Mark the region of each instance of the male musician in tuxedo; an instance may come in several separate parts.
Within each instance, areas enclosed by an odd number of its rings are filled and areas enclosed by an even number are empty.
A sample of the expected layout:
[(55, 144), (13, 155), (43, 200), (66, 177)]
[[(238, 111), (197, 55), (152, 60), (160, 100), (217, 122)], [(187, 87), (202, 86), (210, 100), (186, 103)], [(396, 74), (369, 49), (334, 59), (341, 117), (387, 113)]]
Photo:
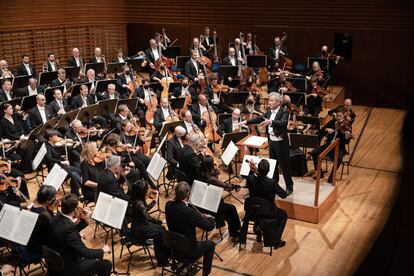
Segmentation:
[(83, 141), (80, 135), (83, 129), (83, 126), (81, 121), (77, 119), (76, 119), (71, 122), (69, 126), (70, 128), (66, 130), (65, 137), (68, 139), (70, 139), (74, 142), (73, 149), (70, 156), (69, 156), (71, 163), (74, 162), (78, 162), (80, 165), (80, 154), (82, 150)]
[(55, 58), (54, 54), (51, 52), (49, 53), (48, 54), (47, 59), (45, 63), (43, 65), (43, 72), (53, 72), (58, 70), (59, 69), (59, 65), (56, 59)]
[(184, 235), (187, 239), (189, 248), (187, 252), (179, 252), (177, 256), (179, 258), (191, 259), (196, 260), (202, 256), (203, 256), (203, 275), (210, 275), (215, 247), (214, 241), (209, 240), (201, 241), (197, 241), (196, 234), (196, 227), (200, 228), (208, 232), (214, 229), (215, 225), (215, 222), (213, 217), (207, 214), (202, 214), (194, 209), (195, 207), (189, 206), (190, 186), (185, 182), (179, 182), (176, 187), (175, 192), (175, 200), (167, 202), (165, 210), (166, 219), (169, 230)]
[(91, 69), (90, 69), (86, 72), (86, 76), (81, 80), (81, 83), (91, 83), (90, 91), (90, 95), (92, 95), (96, 103), (98, 100), (98, 98), (96, 94), (96, 81), (101, 80), (101, 77), (95, 75), (95, 70)]
[(51, 86), (53, 87), (60, 86), (64, 86), (64, 91), (62, 92), (66, 92), (72, 85), (72, 82), (67, 78), (66, 77), (66, 73), (65, 69), (61, 68), (59, 69), (58, 70), (58, 78), (52, 81)]
[(53, 116), (54, 117), (65, 114), (65, 113), (70, 111), (70, 108), (69, 103), (67, 98), (64, 98), (62, 93), (60, 89), (54, 89), (53, 94), (54, 100), (49, 103), (49, 107), (51, 112), (52, 112)]
[(101, 94), (101, 95), (97, 98), (101, 100), (116, 99), (120, 99), (120, 94), (116, 91), (116, 87), (115, 84), (111, 83), (107, 85), (107, 90)]
[[(201, 44), (206, 50), (207, 51), (205, 54), (208, 58), (212, 59), (212, 58), (214, 54), (214, 37), (210, 36), (210, 28), (206, 26), (203, 31), (203, 40)], [(214, 32), (215, 34), (215, 31)], [(217, 37), (216, 38), (217, 40)]]
[(178, 154), (178, 158), (179, 168), (185, 175), (183, 175), (183, 180), (192, 185), (194, 180), (198, 178), (200, 167), (200, 163), (204, 156), (199, 152), (199, 146), (201, 141), (199, 135), (192, 135), (188, 137), (188, 145), (184, 145), (184, 147), (180, 150)]
[(112, 127), (112, 128), (116, 128), (120, 133), (122, 130), (122, 128), (121, 124), (123, 120), (127, 120), (130, 113), (130, 111), (127, 105), (123, 104), (120, 104), (117, 109), (117, 114), (111, 114), (110, 116)]
[(69, 57), (68, 62), (68, 66), (73, 67), (81, 67), (81, 71), (84, 65), (84, 61), (82, 57), (80, 56), (80, 52), (78, 48), (73, 48), (72, 51), (72, 56)]
[(203, 115), (208, 109), (208, 100), (207, 98), (204, 94), (200, 94), (198, 97), (198, 103), (196, 104), (191, 105), (190, 109), (194, 122), (203, 130), (206, 124), (206, 123), (203, 119)]
[(15, 96), (12, 90), (12, 83), (10, 79), (5, 79), (3, 80), (2, 81), (2, 88), (0, 91), (0, 102), (10, 101), (10, 100), (14, 99), (14, 95)]
[(155, 71), (155, 62), (159, 59), (161, 55), (160, 50), (157, 43), (155, 39), (150, 39), (149, 42), (149, 48), (145, 50), (145, 53), (146, 59), (150, 67), (149, 70), (149, 75), (151, 76)]
[(14, 76), (13, 75), (9, 68), (8, 69), (8, 64), (6, 60), (0, 60), (0, 79), (6, 77), (7, 74), (10, 74), (10, 76)]
[(347, 117), (348, 116), (347, 120), (351, 123), (351, 126), (355, 120), (356, 116), (356, 114), (352, 109), (352, 100), (348, 98), (346, 100), (345, 98), (343, 105), (340, 105), (335, 108), (328, 111), (328, 115), (332, 116), (332, 117), (336, 118), (336, 114), (339, 109), (343, 109), (343, 110)]
[(200, 63), (197, 58), (197, 52), (198, 51), (195, 50), (191, 51), (191, 59), (185, 63), (185, 75), (191, 80), (195, 82), (196, 82), (200, 79), (198, 79), (200, 73), (203, 73), (203, 69), (201, 64)]
[(235, 48), (231, 47), (228, 50), (228, 56), (223, 59), (222, 64), (225, 65), (238, 66), (239, 64), (239, 62), (235, 55)]
[(36, 127), (45, 123), (49, 120), (53, 118), (53, 114), (52, 111), (50, 111), (49, 107), (46, 106), (46, 99), (44, 95), (39, 93), (36, 97), (36, 101), (37, 105), (30, 110), (29, 113), (30, 129), (34, 129)]
[(160, 100), (160, 107), (158, 108), (157, 109), (154, 114), (154, 126), (158, 132), (160, 131), (162, 127), (165, 123), (167, 118), (171, 116), (171, 115), (174, 111), (169, 109), (169, 102), (168, 98), (162, 97)]
[(20, 64), (16, 65), (16, 75), (18, 76), (31, 75), (35, 77), (36, 75), (35, 67), (31, 64), (29, 62), (29, 57), (27, 54), (23, 54), (22, 57), (22, 61)]
[(29, 85), (22, 88), (21, 91), (21, 97), (36, 95), (44, 92), (44, 87), (40, 85), (37, 85), (37, 80), (34, 78), (30, 78), (29, 81)]
[(232, 113), (232, 116), (229, 118), (225, 119), (219, 127), (217, 131), (218, 134), (223, 137), (224, 134), (232, 133), (232, 132), (240, 130), (239, 124), (240, 122), (240, 116), (241, 112), (240, 109), (236, 108), (235, 108)]
[(189, 110), (184, 110), (181, 112), (183, 121), (182, 121), (181, 125), (186, 131), (187, 135), (193, 132), (197, 132), (195, 131), (199, 129), (198, 128), (195, 124), (193, 120), (191, 111)]
[[(343, 157), (346, 153), (346, 149), (345, 145), (349, 142), (352, 137), (352, 129), (350, 125), (341, 129), (336, 126), (340, 125), (346, 121), (344, 109), (339, 107), (336, 111), (336, 118), (332, 118), (318, 133), (318, 137), (320, 141), (324, 137), (326, 137), (325, 143), (320, 147), (314, 149), (311, 154), (313, 161), (315, 171), (316, 173), (317, 167), (318, 156), (338, 137), (340, 141), (339, 146), (339, 153), (338, 157), (337, 168), (339, 168), (341, 164)], [(333, 167), (328, 178), (328, 183), (332, 183), (333, 173)], [(330, 151), (328, 154), (329, 157), (334, 158), (334, 151)], [(319, 177), (323, 178), (325, 173), (321, 172)]]
[(284, 56), (287, 57), (288, 55), (288, 51), (286, 46), (285, 45), (281, 45), (281, 41), (279, 36), (276, 36), (274, 39), (274, 45), (268, 49), (268, 56), (270, 59), (271, 63), (271, 67), (277, 67), (279, 63), (280, 58)]
[(178, 164), (178, 158), (181, 150), (184, 146), (183, 139), (186, 135), (186, 129), (185, 129), (181, 126), (177, 126), (174, 131), (174, 134), (172, 138), (167, 141), (166, 146), (166, 159), (169, 165), (168, 169), (167, 176), (168, 179), (172, 179), (173, 177)]
[(195, 51), (196, 55), (197, 60), (198, 59), (203, 55), (206, 53), (207, 49), (202, 45), (197, 37), (194, 37), (193, 40), (191, 47), (189, 50), (190, 57), (191, 56), (193, 51)]
[[(61, 212), (53, 220), (51, 224), (53, 244), (54, 244), (53, 248), (62, 256), (64, 263), (64, 269), (62, 275), (105, 275), (109, 276), (111, 274), (112, 264), (109, 260), (103, 259), (105, 253), (110, 253), (111, 251), (109, 246), (105, 244), (101, 249), (93, 249), (86, 247), (79, 232), (82, 228), (86, 227), (86, 223), (81, 222), (81, 225), (76, 223), (79, 215), (78, 202), (78, 197), (73, 194), (69, 194), (61, 201)], [(90, 217), (90, 212), (88, 212), (85, 216)]]
[(121, 165), (121, 156), (112, 155), (107, 158), (106, 163), (106, 168), (104, 172), (99, 175), (98, 188), (99, 192), (103, 192), (116, 197), (128, 201), (130, 197), (124, 192), (123, 185), (125, 181), (123, 174), (127, 175), (130, 171), (128, 166), (125, 170)]
[[(248, 124), (260, 124), (262, 126), (266, 126), (266, 130), (269, 140), (269, 158), (277, 160), (277, 164), (281, 167), (286, 186), (286, 192), (290, 195), (293, 191), (293, 186), (294, 184), (291, 175), (289, 144), (287, 133), (288, 116), (289, 115), (285, 108), (281, 107), (282, 101), (282, 96), (278, 93), (273, 92), (269, 94), (269, 109), (265, 114), (249, 120), (241, 122), (241, 126)], [(276, 169), (273, 178), (279, 181), (279, 176), (278, 169)]]
[(117, 56), (114, 58), (112, 60), (113, 63), (121, 63), (126, 62), (127, 58), (123, 56), (123, 51), (120, 47), (116, 52), (117, 52)]
[(105, 63), (105, 59), (101, 52), (101, 48), (97, 47), (94, 50), (94, 57), (93, 55), (90, 59), (90, 63)]
[[(246, 185), (249, 191), (249, 196), (256, 197), (264, 199), (268, 201), (270, 207), (269, 212), (265, 217), (268, 218), (275, 218), (277, 221), (276, 238), (279, 242), (275, 246), (276, 249), (285, 246), (286, 242), (281, 239), (287, 220), (287, 215), (286, 211), (282, 209), (277, 207), (275, 203), (275, 196), (277, 195), (282, 198), (286, 198), (288, 195), (278, 184), (275, 180), (267, 177), (270, 167), (268, 160), (262, 159), (258, 164), (254, 164), (251, 160), (249, 164), (250, 170), (248, 177), (247, 175)], [(258, 236), (257, 239), (261, 241), (261, 231), (256, 231)], [(255, 229), (257, 227), (255, 222)]]
[(117, 90), (120, 94), (121, 98), (128, 98), (130, 94), (129, 84), (132, 79), (131, 71), (130, 70), (129, 66), (125, 65), (121, 68), (123, 68), (123, 72), (118, 76), (117, 83)]
[[(241, 46), (241, 42), (240, 38), (236, 38), (234, 41), (235, 57), (237, 58), (238, 62), (244, 65), (245, 64), (246, 56), (246, 48), (244, 44), (242, 45)], [(244, 54), (243, 52), (244, 50)]]
[(198, 97), (197, 93), (193, 87), (189, 85), (189, 80), (186, 76), (182, 79), (181, 86), (176, 86), (173, 92), (173, 96), (176, 98), (182, 97), (186, 97), (188, 94), (191, 98), (192, 104), (193, 104), (197, 103), (198, 99)]
[(157, 96), (154, 91), (150, 88), (148, 79), (143, 79), (142, 81), (142, 85), (138, 87), (137, 88), (134, 93), (134, 97), (138, 98), (138, 102), (136, 111), (135, 112), (138, 116), (139, 117), (141, 126), (146, 126), (145, 114), (147, 110), (147, 105), (146, 107), (145, 101), (150, 101), (150, 99), (151, 95), (157, 97)]

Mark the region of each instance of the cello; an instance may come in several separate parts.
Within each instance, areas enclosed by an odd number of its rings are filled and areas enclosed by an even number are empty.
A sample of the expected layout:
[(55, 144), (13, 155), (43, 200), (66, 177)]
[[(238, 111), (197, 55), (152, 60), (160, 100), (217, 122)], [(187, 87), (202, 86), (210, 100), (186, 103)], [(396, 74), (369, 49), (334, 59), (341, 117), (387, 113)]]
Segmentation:
[[(293, 61), (289, 58), (283, 55), (283, 56), (280, 57), (279, 60), (278, 68), (280, 68), (284, 71), (285, 70), (292, 70), (293, 66)], [(287, 35), (286, 32), (283, 32), (280, 41), (280, 47), (281, 51), (283, 49), (283, 45), (285, 44), (287, 39)]]
[(153, 91), (151, 90), (149, 90), (150, 96), (149, 94), (149, 98), (146, 98), (145, 101), (145, 105), (147, 106), (147, 110), (145, 114), (145, 118), (147, 123), (151, 125), (153, 125), (154, 118), (154, 114), (157, 108), (158, 102), (157, 98)]
[(217, 132), (217, 123), (216, 125), (217, 120), (217, 116), (215, 112), (211, 110), (211, 108), (207, 100), (207, 112), (204, 112), (202, 116), (204, 121), (206, 122), (206, 126), (204, 130), (204, 134), (206, 138), (210, 141), (216, 142), (220, 140), (220, 136)]
[[(251, 73), (251, 70), (245, 65), (239, 63), (239, 68), (240, 84), (244, 84), (249, 77)], [(244, 35), (241, 31), (239, 35), (240, 40), (241, 56), (242, 54), (243, 62), (245, 64), (247, 64), (247, 62), (244, 44)]]

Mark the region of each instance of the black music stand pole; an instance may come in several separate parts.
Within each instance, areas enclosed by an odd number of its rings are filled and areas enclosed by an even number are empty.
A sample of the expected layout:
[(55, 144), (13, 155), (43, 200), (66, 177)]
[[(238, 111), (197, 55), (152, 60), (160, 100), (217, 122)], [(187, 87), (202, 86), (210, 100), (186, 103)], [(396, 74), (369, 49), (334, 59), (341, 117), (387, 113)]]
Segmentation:
[(130, 275), (130, 273), (122, 272), (117, 272), (115, 268), (115, 256), (114, 239), (114, 232), (113, 234), (114, 229), (113, 227), (106, 225), (106, 226), (110, 227), (111, 231), (111, 241), (112, 259), (112, 269), (111, 274), (120, 275)]

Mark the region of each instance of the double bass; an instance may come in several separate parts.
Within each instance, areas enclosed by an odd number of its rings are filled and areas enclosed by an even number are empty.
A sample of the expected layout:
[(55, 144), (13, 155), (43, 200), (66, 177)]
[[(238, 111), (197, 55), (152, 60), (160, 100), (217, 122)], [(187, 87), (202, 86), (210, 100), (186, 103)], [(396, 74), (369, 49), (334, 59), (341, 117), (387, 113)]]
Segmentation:
[(145, 105), (147, 106), (147, 110), (145, 114), (145, 118), (147, 123), (151, 125), (153, 125), (154, 117), (155, 112), (157, 108), (158, 102), (156, 95), (154, 94), (152, 90), (149, 90), (150, 96), (149, 94), (149, 98), (146, 98), (145, 101)]
[(204, 130), (204, 134), (206, 138), (210, 141), (216, 142), (220, 140), (220, 136), (217, 132), (218, 127), (217, 126), (217, 116), (215, 112), (211, 110), (211, 108), (207, 100), (207, 111), (202, 114), (203, 119), (206, 123), (206, 126)]
[[(283, 71), (286, 70), (292, 70), (293, 66), (293, 61), (289, 58), (283, 55), (279, 59), (278, 68), (282, 69)], [(280, 49), (283, 49), (283, 45), (285, 44), (287, 39), (287, 35), (286, 32), (283, 32), (280, 41)]]

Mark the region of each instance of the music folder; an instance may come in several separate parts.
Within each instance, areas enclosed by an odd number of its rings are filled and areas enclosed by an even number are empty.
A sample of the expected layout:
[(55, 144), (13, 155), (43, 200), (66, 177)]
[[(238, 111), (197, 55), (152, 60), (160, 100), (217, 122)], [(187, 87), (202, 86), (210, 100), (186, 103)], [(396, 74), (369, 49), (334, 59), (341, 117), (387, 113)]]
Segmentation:
[[(35, 171), (41, 163), (43, 159), (47, 152), (46, 145), (47, 144), (43, 143), (35, 157), (32, 162), (32, 169)], [(44, 129), (45, 128), (40, 128), (40, 130)]]
[(100, 192), (98, 197), (94, 211), (91, 218), (106, 225), (116, 229), (121, 229), (122, 225), (128, 205), (128, 202), (119, 198), (110, 195), (102, 192)]
[(155, 180), (158, 180), (160, 176), (162, 171), (167, 163), (167, 161), (157, 152), (155, 152), (151, 159), (151, 160), (146, 170), (149, 175)]
[(233, 141), (230, 141), (228, 145), (223, 153), (220, 158), (221, 158), (223, 162), (226, 166), (230, 166), (229, 165), (238, 151), (239, 150), (238, 148)]
[(0, 212), (0, 237), (7, 240), (26, 246), (30, 238), (38, 218), (39, 214), (14, 206), (8, 204), (4, 204)]
[(75, 79), (79, 78), (80, 70), (81, 68), (77, 66), (72, 66), (68, 67), (66, 67), (62, 68), (64, 69), (66, 73), (66, 77), (70, 79)]
[(58, 123), (56, 124), (56, 128), (59, 129), (59, 128), (63, 128), (70, 125), (70, 124), (77, 116), (79, 112), (79, 109), (77, 109), (72, 111), (71, 111), (64, 114), (60, 117)]
[(222, 197), (223, 189), (224, 188), (220, 187), (196, 180), (194, 181), (191, 188), (189, 200), (190, 203), (195, 206), (212, 212), (216, 214)]
[(89, 69), (93, 69), (94, 70), (96, 75), (99, 74), (104, 73), (105, 71), (105, 63), (101, 62), (103, 63), (87, 63), (85, 66), (85, 72), (86, 74)]
[(53, 96), (55, 89), (59, 89), (62, 93), (63, 95), (64, 87), (65, 86), (57, 86), (53, 87), (50, 87), (45, 90), (44, 94), (46, 99), (46, 103), (48, 104), (54, 100), (54, 96)]
[(41, 72), (39, 76), (39, 85), (47, 85), (47, 86), (51, 85), (52, 81), (58, 78), (58, 73), (57, 71), (53, 71), (51, 72)]
[(116, 109), (118, 109), (119, 105), (127, 105), (130, 111), (133, 112), (136, 110), (138, 103), (138, 98), (133, 98), (129, 99), (119, 99), (117, 105)]
[(270, 169), (266, 177), (273, 178), (276, 168), (276, 161), (275, 159), (263, 158), (256, 156), (249, 155), (245, 155), (243, 160), (241, 169), (240, 170), (240, 175), (243, 176), (248, 176), (248, 175), (250, 171), (249, 161), (252, 160), (256, 165), (263, 159), (264, 159), (268, 160), (270, 165)]
[(106, 115), (113, 114), (115, 113), (118, 102), (118, 99), (108, 99), (106, 100), (102, 100), (98, 102), (99, 109), (101, 113), (101, 115)]
[(55, 163), (55, 164), (52, 169), (48, 174), (46, 178), (43, 183), (43, 185), (47, 185), (52, 186), (58, 191), (60, 187), (66, 178), (68, 174), (58, 163)]
[(123, 66), (124, 66), (128, 63), (124, 62), (117, 62), (115, 63), (109, 63), (107, 66), (107, 73), (110, 74), (118, 74), (123, 72)]
[(230, 141), (231, 141), (236, 144), (236, 143), (244, 138), (248, 135), (248, 132), (246, 131), (242, 131), (240, 132), (236, 132), (224, 134), (222, 143), (221, 148), (222, 149), (226, 148), (229, 145)]
[(113, 84), (115, 85), (117, 84), (117, 80), (116, 79), (110, 80), (98, 80), (96, 83), (95, 87), (96, 87), (95, 91), (96, 95), (97, 93), (101, 93), (107, 90), (107, 88), (109, 84)]
[(36, 106), (36, 96), (38, 95), (30, 95), (32, 96), (27, 96), (23, 97), (22, 102), (21, 109), (28, 112), (31, 109)]

